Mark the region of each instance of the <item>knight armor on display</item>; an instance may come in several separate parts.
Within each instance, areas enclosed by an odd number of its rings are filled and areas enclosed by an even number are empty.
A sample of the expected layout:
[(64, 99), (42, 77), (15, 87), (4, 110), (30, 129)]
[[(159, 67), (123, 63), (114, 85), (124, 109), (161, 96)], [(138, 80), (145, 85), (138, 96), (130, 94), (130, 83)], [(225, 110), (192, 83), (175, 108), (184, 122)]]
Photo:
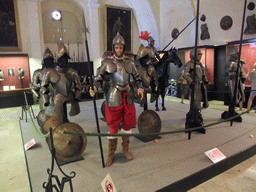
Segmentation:
[[(47, 48), (44, 53), (42, 59), (42, 69), (38, 69), (34, 71), (31, 84), (30, 85), (31, 90), (36, 97), (40, 99), (39, 100), (40, 109), (43, 110), (45, 109), (45, 107), (43, 103), (43, 98), (41, 97), (39, 92), (41, 87), (41, 83), (43, 78), (44, 73), (46, 72), (48, 68), (53, 68), (54, 66), (54, 58), (52, 53), (50, 49), (48, 48)], [(52, 95), (53, 90), (51, 88), (50, 91), (47, 97)]]
[(25, 70), (21, 68), (19, 68), (17, 72), (18, 73), (18, 77), (19, 79), (23, 79), (25, 74)]
[(3, 70), (0, 69), (0, 81), (4, 81), (4, 75), (3, 77), (4, 73)]
[[(142, 44), (141, 44), (137, 53), (136, 61), (137, 60), (141, 61), (140, 62), (140, 65), (136, 67), (139, 74), (142, 79), (142, 84), (143, 88), (145, 91), (145, 93), (149, 93), (156, 92), (157, 90), (158, 85), (158, 81), (156, 71), (153, 65), (152, 60), (152, 50), (147, 48)], [(151, 94), (151, 102), (154, 102), (155, 98), (153, 99)], [(145, 103), (147, 102), (145, 98), (142, 102)]]
[(154, 43), (155, 41), (153, 37), (151, 36), (149, 36), (148, 39), (148, 45), (145, 47), (151, 49), (152, 51), (153, 54), (154, 52), (154, 56), (152, 57), (154, 57), (156, 61), (153, 63), (156, 64), (160, 59), (160, 57), (158, 53), (156, 48), (154, 47)]
[[(108, 75), (110, 79), (110, 86), (106, 96), (107, 104), (107, 105), (111, 107), (115, 107), (121, 105), (122, 101), (121, 92), (123, 91), (127, 91), (128, 95), (127, 96), (127, 100), (128, 104), (132, 105), (133, 103), (133, 90), (130, 84), (131, 78), (130, 80), (131, 74), (137, 83), (141, 84), (141, 80), (133, 62), (133, 61), (126, 59), (122, 59), (120, 60), (114, 57), (113, 60), (107, 59), (103, 61), (102, 65), (99, 70), (99, 75), (94, 80), (98, 81), (102, 80), (102, 75), (106, 73), (110, 74)], [(139, 87), (143, 87), (140, 84)]]
[[(199, 50), (197, 50), (197, 54), (195, 54), (194, 48), (190, 53), (190, 56), (191, 60), (185, 64), (184, 69), (184, 78), (187, 80), (188, 84), (195, 87), (194, 96), (194, 108), (199, 111), (200, 110), (202, 109), (201, 102), (203, 98), (203, 108), (207, 108), (208, 106), (207, 92), (205, 91), (206, 89), (205, 84), (209, 84), (208, 83), (206, 76), (205, 70), (201, 62), (200, 61), (202, 56), (202, 52)], [(194, 60), (196, 60), (195, 79), (195, 81), (193, 81), (194, 73)]]
[[(237, 48), (232, 48), (230, 51), (230, 57), (227, 63), (226, 68), (226, 72), (227, 78), (228, 76), (227, 82), (229, 89), (230, 97), (231, 99), (234, 98), (234, 93), (236, 78), (238, 72), (238, 88), (239, 92), (241, 95), (241, 100), (244, 101), (245, 101), (245, 95), (243, 89), (243, 82), (245, 78), (245, 75), (243, 71), (240, 66), (240, 71), (237, 72), (238, 68), (238, 57), (239, 52)], [(240, 60), (241, 63), (244, 63), (244, 61)], [(238, 101), (236, 98), (236, 102), (238, 103)]]
[[(50, 116), (61, 116), (63, 113), (63, 103), (67, 101), (71, 101), (71, 108), (70, 115), (77, 115), (80, 111), (79, 104), (74, 100), (79, 99), (81, 92), (81, 87), (80, 78), (77, 72), (73, 69), (67, 67), (68, 59), (70, 58), (67, 52), (65, 45), (62, 42), (59, 47), (57, 56), (58, 60), (57, 66), (52, 69), (48, 69), (45, 73), (42, 80), (41, 87), (40, 91), (45, 97), (44, 105), (47, 106), (46, 110), (46, 114)], [(50, 92), (50, 85), (52, 85), (54, 92), (52, 97), (53, 101), (48, 100), (47, 94)], [(74, 82), (76, 93), (72, 92), (72, 86), (73, 86), (72, 82)]]
[[(103, 81), (105, 80), (109, 80), (109, 88), (107, 92), (104, 114), (106, 119), (107, 124), (110, 128), (109, 133), (118, 133), (120, 124), (122, 123), (122, 131), (125, 133), (131, 133), (130, 127), (136, 125), (136, 110), (134, 104), (133, 83), (137, 84), (138, 90), (138, 94), (141, 95), (141, 99), (143, 99), (143, 91), (142, 86), (141, 79), (136, 69), (134, 62), (130, 59), (126, 59), (124, 54), (125, 46), (125, 42), (122, 36), (118, 32), (112, 43), (113, 47), (114, 55), (113, 59), (104, 58), (95, 78), (95, 85), (96, 87), (93, 91), (90, 87), (90, 95), (94, 97), (97, 88), (104, 84)], [(106, 166), (110, 166), (114, 160), (114, 154), (116, 150), (117, 146), (117, 138), (112, 136), (107, 138), (109, 139), (108, 147), (109, 149), (108, 154), (108, 158), (106, 162)], [(135, 159), (129, 151), (129, 145), (130, 141), (128, 136), (122, 136), (122, 151), (126, 158), (130, 160)], [(133, 82), (131, 82), (131, 75), (133, 79)]]

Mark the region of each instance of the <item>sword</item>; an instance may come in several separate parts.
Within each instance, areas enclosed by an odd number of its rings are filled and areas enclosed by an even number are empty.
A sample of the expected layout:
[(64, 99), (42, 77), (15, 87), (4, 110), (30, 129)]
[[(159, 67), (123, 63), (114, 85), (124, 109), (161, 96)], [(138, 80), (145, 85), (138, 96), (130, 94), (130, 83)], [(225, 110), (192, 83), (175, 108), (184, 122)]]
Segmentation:
[[(238, 80), (238, 76), (241, 69), (240, 70), (241, 66), (240, 61), (241, 52), (243, 37), (243, 33), (245, 20), (245, 16), (246, 10), (247, 0), (245, 0), (244, 5), (243, 17), (242, 22), (241, 32), (240, 39), (239, 50), (238, 59), (236, 75), (235, 88), (234, 93), (234, 97), (232, 99), (230, 109), (230, 117), (233, 117), (235, 109), (236, 98), (237, 96)], [(233, 120), (231, 120), (230, 124), (232, 127), (233, 121)]]
[[(91, 80), (91, 85), (92, 89), (94, 89), (92, 75), (92, 71), (90, 63), (90, 59), (89, 52), (87, 36), (88, 28), (86, 28), (86, 24), (85, 19), (84, 12), (81, 13), (83, 13), (82, 17), (83, 27), (83, 31), (85, 34), (85, 43), (87, 56), (89, 72), (89, 76)], [(94, 107), (95, 116), (97, 128), (97, 132), (100, 133), (100, 130), (98, 118), (97, 110), (95, 97), (93, 97), (93, 101)], [(100, 136), (98, 137), (99, 141), (101, 155), (103, 169), (105, 166), (103, 152), (101, 138)]]

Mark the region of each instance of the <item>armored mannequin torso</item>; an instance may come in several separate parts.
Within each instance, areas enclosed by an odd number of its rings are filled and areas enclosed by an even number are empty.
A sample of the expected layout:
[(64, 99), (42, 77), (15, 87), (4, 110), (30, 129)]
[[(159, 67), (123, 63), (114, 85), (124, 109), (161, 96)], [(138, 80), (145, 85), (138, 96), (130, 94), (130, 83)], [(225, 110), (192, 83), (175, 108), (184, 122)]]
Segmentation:
[(112, 59), (107, 59), (103, 61), (101, 68), (99, 70), (99, 74), (97, 78), (96, 76), (96, 81), (101, 79), (101, 76), (103, 76), (107, 73), (110, 79), (110, 86), (106, 97), (107, 105), (111, 107), (115, 107), (121, 105), (122, 101), (121, 94), (122, 91), (127, 91), (128, 95), (127, 96), (127, 101), (131, 106), (133, 103), (133, 94), (131, 90), (130, 81), (131, 75), (132, 75), (135, 81), (139, 78), (139, 76), (132, 60), (122, 58), (120, 59), (114, 58), (111, 60)]
[[(189, 70), (190, 71), (185, 71), (186, 75), (185, 75), (187, 78), (187, 82), (188, 80), (189, 84), (193, 81), (194, 71), (194, 62), (195, 61), (191, 60), (187, 63), (186, 62), (185, 68), (188, 68)], [(205, 71), (203, 67), (201, 62), (197, 62), (196, 65), (196, 71), (195, 82), (201, 82), (203, 80), (203, 76), (205, 76)]]

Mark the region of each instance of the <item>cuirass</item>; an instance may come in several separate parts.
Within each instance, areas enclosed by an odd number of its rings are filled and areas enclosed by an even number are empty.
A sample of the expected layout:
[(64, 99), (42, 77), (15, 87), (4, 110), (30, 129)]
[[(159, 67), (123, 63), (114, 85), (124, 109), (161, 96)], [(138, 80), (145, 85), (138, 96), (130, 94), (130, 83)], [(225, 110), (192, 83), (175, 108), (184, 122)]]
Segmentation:
[(139, 74), (142, 80), (142, 83), (143, 87), (149, 88), (148, 87), (150, 86), (151, 78), (148, 74), (145, 68), (143, 67), (137, 67), (138, 74)]
[(114, 85), (115, 84), (123, 86), (121, 85), (127, 85), (130, 81), (130, 75), (125, 69), (125, 65), (124, 67), (125, 63), (121, 60), (121, 61), (118, 60), (115, 62), (117, 69), (114, 73), (111, 74), (111, 79)]
[(64, 73), (58, 72), (59, 77), (60, 75), (60, 80), (56, 83), (54, 85), (54, 89), (57, 93), (58, 92), (67, 97), (71, 89), (72, 83), (72, 81), (67, 78), (66, 73)]

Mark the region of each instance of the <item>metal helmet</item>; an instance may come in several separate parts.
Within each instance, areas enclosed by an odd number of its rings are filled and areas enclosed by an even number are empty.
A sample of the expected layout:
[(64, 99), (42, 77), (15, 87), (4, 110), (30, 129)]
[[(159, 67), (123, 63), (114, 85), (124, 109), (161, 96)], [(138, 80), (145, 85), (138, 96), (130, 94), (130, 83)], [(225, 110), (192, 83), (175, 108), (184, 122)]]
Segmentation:
[(142, 58), (147, 55), (147, 51), (145, 46), (142, 44), (141, 44), (139, 48), (137, 53), (136, 60), (138, 60)]
[(117, 44), (125, 45), (125, 41), (123, 37), (121, 36), (119, 32), (117, 32), (117, 34), (114, 38), (112, 44), (113, 46)]
[(192, 51), (191, 49), (190, 55), (190, 59), (198, 61), (200, 61), (202, 53), (198, 48), (197, 50), (197, 54), (195, 54), (195, 49), (193, 49)]
[(231, 59), (236, 60), (238, 59), (239, 52), (237, 48), (235, 47), (233, 47), (230, 51), (230, 57)]
[(52, 54), (51, 50), (47, 47), (43, 55), (42, 60), (49, 58), (50, 58), (54, 59), (53, 52)]
[(155, 41), (153, 37), (151, 36), (149, 36), (147, 42), (148, 40), (149, 45), (150, 43)]
[(58, 50), (57, 56), (57, 60), (61, 57), (65, 55), (69, 58), (67, 59), (71, 59), (68, 53), (68, 51), (64, 44), (62, 43), (60, 43)]

